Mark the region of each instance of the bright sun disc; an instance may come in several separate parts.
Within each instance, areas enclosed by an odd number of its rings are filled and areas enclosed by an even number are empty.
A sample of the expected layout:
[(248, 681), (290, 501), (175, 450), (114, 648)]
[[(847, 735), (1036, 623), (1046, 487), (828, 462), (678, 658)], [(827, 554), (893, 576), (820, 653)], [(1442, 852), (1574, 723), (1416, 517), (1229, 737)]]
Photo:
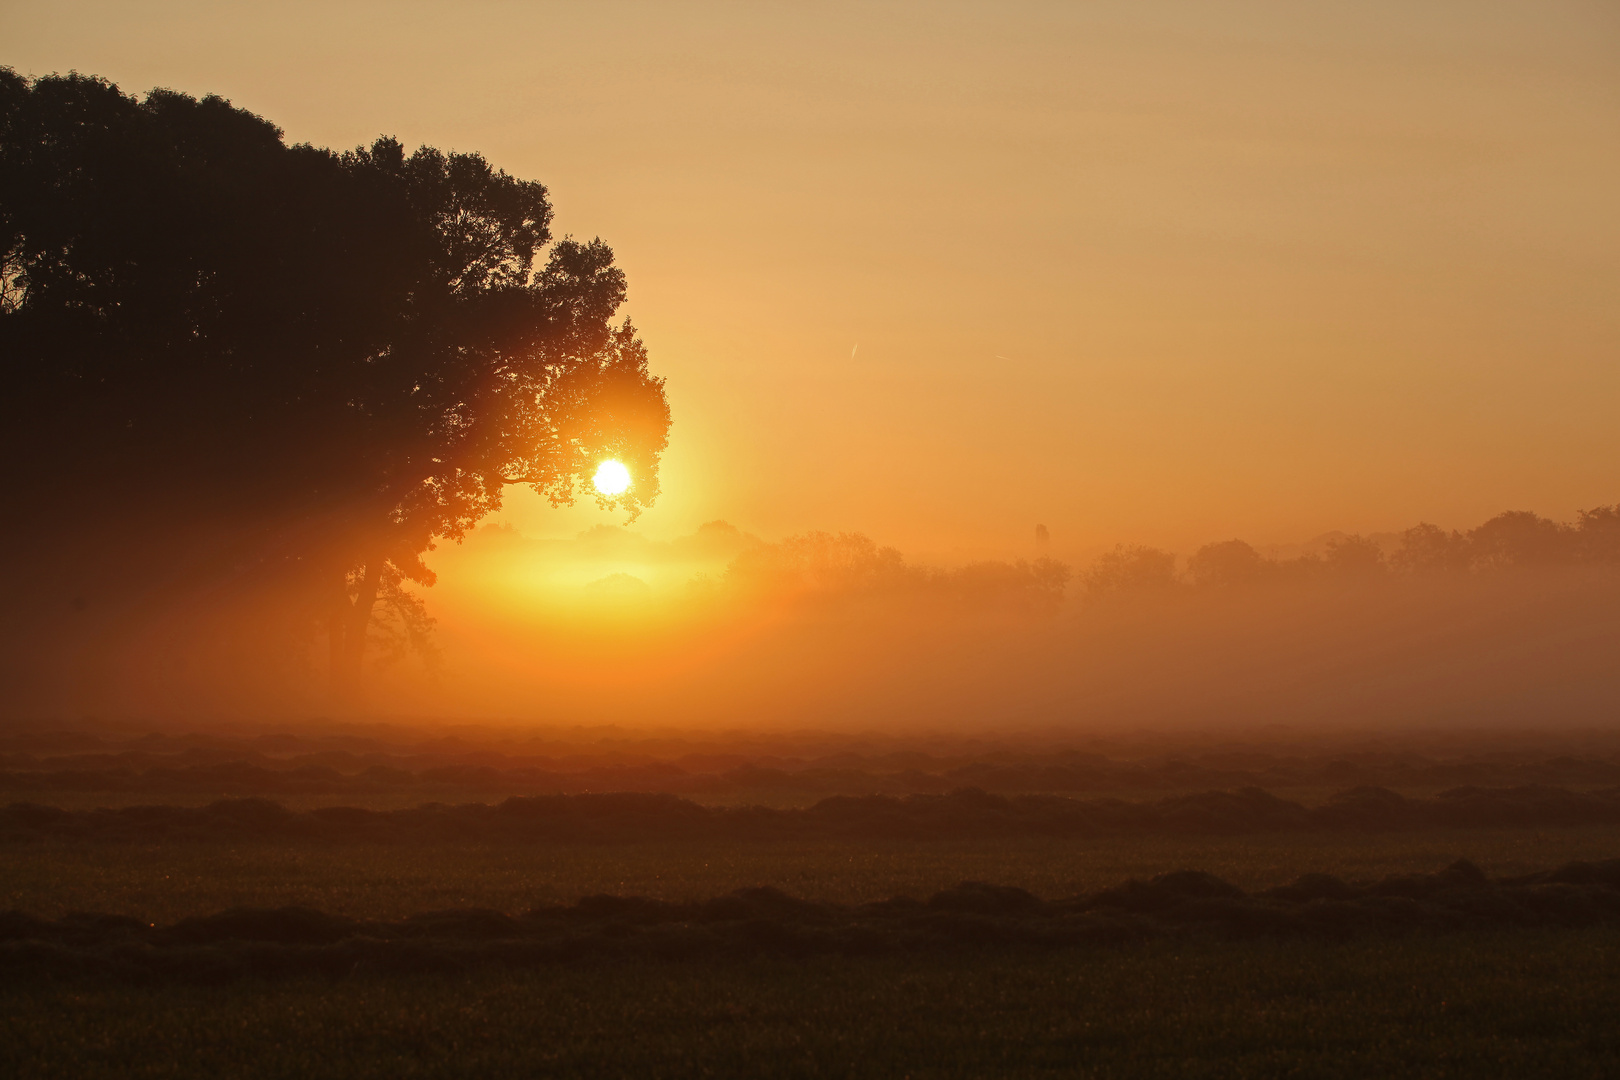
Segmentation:
[(622, 494), (630, 487), (631, 479), (628, 469), (618, 461), (610, 459), (601, 463), (594, 477), (595, 488), (601, 494), (613, 496)]

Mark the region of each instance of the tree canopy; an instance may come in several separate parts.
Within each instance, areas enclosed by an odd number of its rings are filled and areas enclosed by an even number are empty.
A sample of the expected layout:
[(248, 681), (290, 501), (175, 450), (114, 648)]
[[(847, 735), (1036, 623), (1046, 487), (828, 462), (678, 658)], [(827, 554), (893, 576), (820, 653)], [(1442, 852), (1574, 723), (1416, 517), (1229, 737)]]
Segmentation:
[[(334, 667), (357, 665), (374, 600), (398, 596), (402, 582), (432, 583), (421, 553), (499, 508), (506, 485), (525, 483), (560, 505), (583, 493), (632, 516), (655, 498), (670, 418), (663, 388), (631, 323), (615, 320), (627, 286), (606, 244), (553, 238), (547, 188), (506, 174), (477, 154), (406, 148), (390, 137), (348, 152), (286, 143), (276, 126), (221, 99), (156, 90), (139, 100), (103, 79), (74, 75), (27, 79), (0, 68), (0, 355), (6, 387), (0, 412), (16, 510), (7, 544), (38, 557), (72, 548), (83, 563), (125, 555), (124, 575), (193, 584), (209, 578), (277, 575), (301, 588), (332, 633)], [(587, 479), (606, 456), (625, 463), (635, 483), (616, 498), (593, 492)], [(131, 536), (165, 534), (129, 561)]]

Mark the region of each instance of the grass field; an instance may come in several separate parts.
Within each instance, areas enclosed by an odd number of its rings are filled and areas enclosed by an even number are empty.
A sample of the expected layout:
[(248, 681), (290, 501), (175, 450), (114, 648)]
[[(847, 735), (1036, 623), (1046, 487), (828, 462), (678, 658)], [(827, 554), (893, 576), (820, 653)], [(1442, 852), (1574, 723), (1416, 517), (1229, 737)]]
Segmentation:
[[(1611, 925), (1561, 929), (1477, 930), (1326, 940), (1222, 940), (1194, 935), (1043, 951), (1024, 945), (857, 956), (599, 956), (536, 967), (477, 966), (457, 973), (379, 974), (360, 965), (342, 977), (235, 978), (212, 986), (165, 978), (144, 982), (56, 974), (0, 979), (0, 1077), (196, 1077), (918, 1077), (1057, 1076), (1134, 1078), (1595, 1077), (1620, 1076), (1620, 930)], [(161, 925), (238, 907), (301, 906), (363, 919), (395, 920), (442, 908), (489, 908), (515, 913), (604, 893), (691, 902), (766, 884), (807, 900), (851, 904), (903, 895), (924, 898), (967, 879), (1021, 887), (1045, 898), (1072, 896), (1173, 870), (1202, 869), (1252, 892), (1317, 871), (1353, 881), (1435, 871), (1465, 857), (1495, 877), (1620, 857), (1620, 823), (1544, 828), (1499, 827), (1180, 834), (878, 836), (569, 841), (390, 833), (385, 840), (254, 838), (83, 839), (41, 834), (0, 843), (0, 906), (52, 919), (76, 910), (129, 914)], [(70, 807), (142, 802), (203, 803), (230, 790), (123, 800), (89, 792), (44, 801)], [(370, 800), (276, 796), (294, 809), (361, 801), (380, 809), (413, 805), (420, 793), (404, 787)], [(807, 802), (788, 791), (698, 801)], [(1288, 795), (1311, 804), (1328, 791), (1299, 788)], [(1132, 797), (1166, 798), (1162, 786)]]
[(48, 1077), (529, 1077), (538, 1076), (941, 1077), (1034, 1076), (1207, 1078), (1276, 1077), (1609, 1077), (1619, 1073), (1620, 933), (1590, 930), (1341, 944), (1167, 943), (1051, 954), (958, 955), (951, 958), (782, 960), (692, 964), (643, 962), (402, 980), (355, 976), (336, 981), (146, 989), (64, 984), (0, 988), (0, 1073), (23, 1080)]

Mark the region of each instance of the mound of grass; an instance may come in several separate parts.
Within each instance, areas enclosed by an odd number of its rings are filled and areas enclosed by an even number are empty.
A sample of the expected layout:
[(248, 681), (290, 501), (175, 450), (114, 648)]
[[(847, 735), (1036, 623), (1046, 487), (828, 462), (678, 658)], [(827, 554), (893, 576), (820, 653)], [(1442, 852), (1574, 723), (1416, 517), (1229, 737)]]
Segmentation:
[(0, 843), (43, 838), (120, 841), (183, 840), (407, 843), (423, 841), (593, 843), (708, 840), (731, 841), (897, 838), (1159, 835), (1240, 835), (1282, 832), (1394, 832), (1438, 828), (1562, 827), (1620, 823), (1620, 788), (1588, 792), (1531, 786), (1500, 789), (1460, 788), (1429, 798), (1410, 798), (1382, 788), (1362, 787), (1339, 793), (1320, 806), (1306, 806), (1254, 788), (1135, 802), (1042, 795), (1004, 796), (967, 788), (940, 795), (831, 797), (806, 808), (702, 805), (671, 794), (626, 793), (514, 797), (496, 804), (427, 805), (395, 811), (333, 806), (300, 812), (263, 798), (225, 799), (203, 806), (135, 806), (85, 811), (16, 802), (0, 810)]
[(516, 916), (488, 909), (444, 909), (394, 921), (365, 921), (303, 908), (237, 909), (159, 927), (125, 916), (74, 913), (53, 921), (13, 912), (0, 916), (0, 973), (23, 979), (80, 976), (136, 981), (226, 981), (243, 978), (338, 977), (357, 969), (404, 973), (498, 966), (532, 968), (590, 959), (923, 954), (990, 949), (1050, 951), (1172, 937), (1342, 940), (1469, 931), (1620, 925), (1620, 859), (1494, 881), (1466, 860), (1432, 874), (1394, 876), (1360, 885), (1317, 873), (1253, 895), (1203, 871), (1180, 871), (1128, 882), (1090, 895), (1047, 901), (1014, 887), (968, 881), (923, 901), (902, 897), (857, 906), (807, 901), (768, 887), (743, 889), (696, 904), (599, 894), (567, 907), (538, 908)]

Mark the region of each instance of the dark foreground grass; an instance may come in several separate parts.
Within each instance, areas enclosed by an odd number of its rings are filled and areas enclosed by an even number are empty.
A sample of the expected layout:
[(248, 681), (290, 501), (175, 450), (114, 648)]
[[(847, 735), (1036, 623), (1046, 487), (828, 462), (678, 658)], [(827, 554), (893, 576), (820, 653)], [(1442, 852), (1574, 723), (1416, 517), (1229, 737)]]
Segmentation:
[(72, 981), (0, 988), (0, 1075), (15, 1077), (488, 1077), (581, 1076), (906, 1077), (1062, 1076), (1117, 1077), (1604, 1077), (1620, 1075), (1620, 933), (1610, 927), (1351, 942), (1168, 942), (1047, 954), (966, 952), (943, 956), (676, 963), (649, 960), (395, 979), (361, 975), (325, 981), (131, 988)]

